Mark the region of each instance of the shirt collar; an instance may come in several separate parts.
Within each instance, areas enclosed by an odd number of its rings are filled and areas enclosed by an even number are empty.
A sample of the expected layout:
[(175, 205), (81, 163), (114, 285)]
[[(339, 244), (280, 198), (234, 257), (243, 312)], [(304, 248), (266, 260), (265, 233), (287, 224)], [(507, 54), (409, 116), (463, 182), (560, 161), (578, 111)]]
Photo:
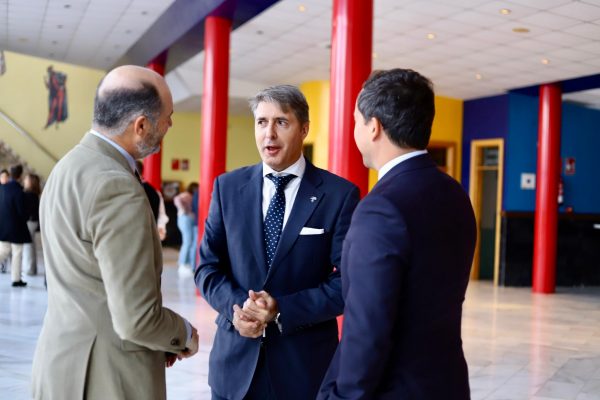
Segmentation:
[(427, 150), (418, 150), (408, 153), (404, 154), (393, 159), (384, 164), (379, 170), (378, 175), (378, 180), (381, 180), (386, 173), (387, 173), (394, 167), (402, 162), (414, 157), (427, 153)]
[(284, 170), (279, 172), (274, 170), (265, 163), (263, 161), (263, 178), (270, 173), (277, 176), (282, 175), (292, 174), (302, 179), (304, 173), (306, 168), (306, 161), (302, 154), (299, 159), (293, 164)]
[(137, 169), (136, 168), (135, 159), (124, 149), (118, 144), (104, 135), (92, 129), (91, 128), (90, 133), (100, 138), (108, 143), (121, 153), (127, 161), (133, 173), (135, 173)]

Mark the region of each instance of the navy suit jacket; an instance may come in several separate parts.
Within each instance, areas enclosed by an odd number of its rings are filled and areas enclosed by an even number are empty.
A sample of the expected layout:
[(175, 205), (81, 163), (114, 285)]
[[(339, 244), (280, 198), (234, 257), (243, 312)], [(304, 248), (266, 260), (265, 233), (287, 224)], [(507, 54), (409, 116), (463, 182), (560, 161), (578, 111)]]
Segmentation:
[(468, 373), (461, 342), (461, 315), (476, 239), (476, 225), (469, 198), (458, 183), (438, 169), (428, 154), (406, 160), (390, 170), (357, 207), (343, 246), (341, 271), (345, 304), (342, 339), (320, 390), (319, 399), (469, 400)]
[(0, 186), (0, 241), (2, 241), (19, 244), (31, 242), (31, 237), (26, 223), (29, 215), (22, 186), (16, 181), (12, 180)]
[[(246, 167), (220, 176), (216, 179), (200, 251), (200, 262), (195, 275), (196, 284), (204, 297), (219, 314), (216, 321), (218, 327), (209, 360), (209, 385), (218, 395), (230, 399), (242, 399), (249, 387), (256, 367), (262, 340), (271, 383), (277, 398), (289, 400), (314, 399), (338, 343), (338, 331), (335, 317), (343, 311), (340, 271), (333, 268), (340, 265), (342, 243), (347, 231), (353, 211), (360, 197), (357, 187), (340, 177), (315, 167), (308, 162), (288, 220), (282, 233), (272, 265), (268, 273), (263, 238), (262, 191), (263, 184), (262, 164)], [(272, 323), (268, 326), (266, 338), (249, 339), (240, 336), (232, 324), (234, 303), (241, 306), (248, 297), (248, 289), (267, 291), (277, 299), (283, 331), (282, 335)], [(315, 235), (299, 235), (303, 227), (324, 229), (324, 233)]]

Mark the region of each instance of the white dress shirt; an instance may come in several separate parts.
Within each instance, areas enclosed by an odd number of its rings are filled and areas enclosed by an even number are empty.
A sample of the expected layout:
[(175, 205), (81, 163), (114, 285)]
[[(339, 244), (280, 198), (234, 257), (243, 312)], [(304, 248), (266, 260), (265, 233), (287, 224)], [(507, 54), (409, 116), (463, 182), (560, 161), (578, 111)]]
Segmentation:
[(284, 170), (279, 172), (274, 170), (263, 162), (263, 180), (262, 203), (263, 221), (264, 221), (270, 202), (276, 191), (275, 184), (265, 176), (270, 173), (276, 176), (282, 176), (292, 174), (297, 176), (289, 182), (284, 190), (285, 198), (285, 210), (282, 231), (286, 224), (295, 200), (300, 184), (306, 168), (306, 162), (302, 154), (299, 159), (293, 164)]
[(388, 172), (394, 167), (402, 162), (414, 157), (427, 153), (427, 150), (418, 150), (408, 153), (404, 154), (391, 160), (386, 163), (379, 169), (378, 174), (378, 181), (382, 179), (384, 175)]

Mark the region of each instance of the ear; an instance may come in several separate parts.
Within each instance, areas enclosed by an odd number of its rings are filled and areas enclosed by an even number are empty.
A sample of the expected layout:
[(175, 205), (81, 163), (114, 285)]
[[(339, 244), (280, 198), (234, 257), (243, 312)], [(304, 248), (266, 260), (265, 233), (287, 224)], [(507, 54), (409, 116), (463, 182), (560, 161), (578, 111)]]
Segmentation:
[(135, 134), (143, 138), (150, 130), (150, 122), (146, 116), (140, 115), (133, 122), (133, 129)]
[(369, 128), (369, 132), (371, 136), (371, 140), (376, 141), (380, 139), (382, 134), (383, 134), (383, 127), (381, 123), (376, 117), (372, 117), (368, 122), (367, 124)]
[(304, 123), (301, 129), (302, 129), (302, 139), (304, 140), (307, 136), (309, 131), (309, 127), (310, 123), (309, 122), (305, 122), (307, 123)]

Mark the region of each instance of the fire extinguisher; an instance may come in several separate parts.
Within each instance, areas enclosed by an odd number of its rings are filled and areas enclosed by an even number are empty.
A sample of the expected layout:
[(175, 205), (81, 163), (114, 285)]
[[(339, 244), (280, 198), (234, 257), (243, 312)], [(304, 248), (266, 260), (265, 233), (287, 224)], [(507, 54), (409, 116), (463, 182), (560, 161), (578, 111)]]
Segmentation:
[(558, 205), (563, 205), (564, 201), (564, 185), (562, 176), (561, 175), (559, 179), (558, 190)]

